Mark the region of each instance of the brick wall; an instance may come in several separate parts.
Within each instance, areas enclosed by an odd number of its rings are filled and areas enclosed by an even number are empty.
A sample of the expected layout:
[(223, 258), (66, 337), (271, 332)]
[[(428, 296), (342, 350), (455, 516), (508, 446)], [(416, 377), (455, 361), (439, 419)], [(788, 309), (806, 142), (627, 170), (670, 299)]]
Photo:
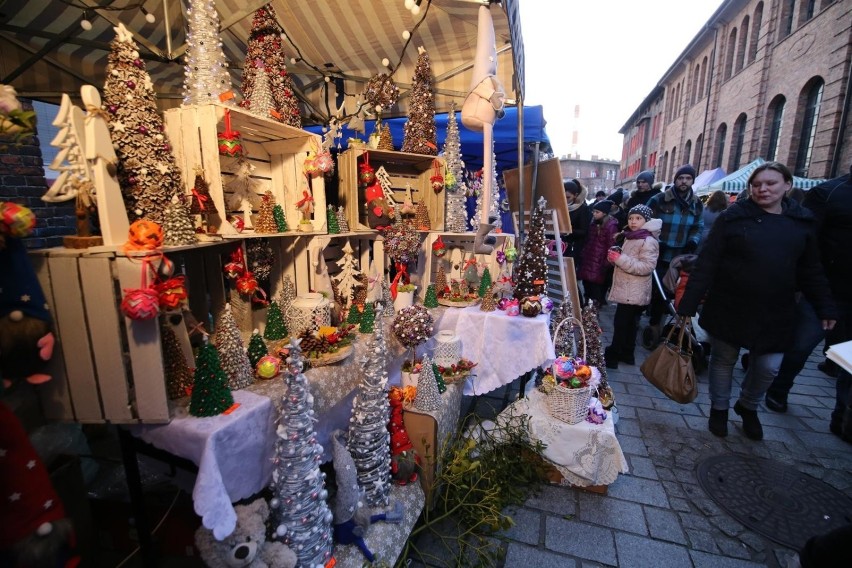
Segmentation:
[[(61, 203), (44, 203), (41, 198), (48, 188), (45, 178), (42, 157), (37, 136), (33, 136), (19, 144), (10, 143), (7, 139), (0, 141), (0, 199), (17, 203), (28, 207), (33, 210), (37, 218), (36, 227), (31, 237), (25, 239), (28, 248), (42, 248), (62, 246), (62, 235), (75, 234), (74, 200)], [(31, 109), (31, 105), (23, 99), (24, 109)]]

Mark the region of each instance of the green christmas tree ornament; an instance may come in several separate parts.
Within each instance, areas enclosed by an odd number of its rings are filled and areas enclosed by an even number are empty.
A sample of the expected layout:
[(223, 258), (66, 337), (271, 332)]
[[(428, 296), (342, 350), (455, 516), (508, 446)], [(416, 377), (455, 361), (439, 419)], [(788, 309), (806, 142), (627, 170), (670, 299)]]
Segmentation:
[(286, 337), (288, 332), (285, 325), (282, 312), (277, 302), (274, 301), (269, 304), (267, 311), (266, 325), (263, 337), (267, 340), (280, 340)]
[(362, 333), (373, 333), (374, 330), (375, 316), (374, 304), (371, 302), (367, 302), (364, 307), (364, 311), (361, 314), (359, 330)]
[(255, 329), (250, 339), (247, 349), (248, 355), (252, 368), (255, 368), (262, 357), (268, 355), (268, 349), (260, 334), (259, 330)]
[(208, 343), (201, 347), (196, 362), (192, 392), (189, 408), (189, 413), (194, 416), (202, 417), (219, 415), (232, 406), (234, 402), (232, 394), (228, 385), (229, 379), (221, 366), (217, 350), (212, 344)]
[(483, 299), (491, 286), (492, 282), (492, 278), (490, 273), (489, 268), (486, 267), (481, 277), (478, 290), (478, 296)]
[(423, 305), (428, 308), (433, 308), (438, 307), (437, 294), (436, 296), (435, 286), (431, 283), (427, 288), (424, 299)]

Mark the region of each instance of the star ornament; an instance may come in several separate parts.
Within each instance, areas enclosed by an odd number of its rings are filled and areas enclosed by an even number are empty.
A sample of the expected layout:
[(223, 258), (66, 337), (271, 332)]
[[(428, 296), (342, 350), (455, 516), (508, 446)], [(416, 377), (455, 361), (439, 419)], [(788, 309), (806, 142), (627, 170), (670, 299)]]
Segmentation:
[(132, 43), (133, 39), (132, 33), (125, 27), (123, 23), (119, 23), (114, 29), (116, 33), (116, 37), (117, 41), (121, 42)]

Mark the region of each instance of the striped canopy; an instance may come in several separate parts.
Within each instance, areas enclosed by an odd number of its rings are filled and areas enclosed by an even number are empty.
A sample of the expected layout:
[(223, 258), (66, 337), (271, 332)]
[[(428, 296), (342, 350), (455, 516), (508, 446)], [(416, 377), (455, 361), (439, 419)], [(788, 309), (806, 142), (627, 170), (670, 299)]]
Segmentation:
[[(214, 0), (221, 24), (221, 37), (224, 53), (230, 64), (232, 84), (238, 91), (254, 11), (271, 3), (285, 36), (284, 49), (287, 58), (298, 59), (288, 67), (302, 102), (303, 123), (326, 123), (340, 105), (334, 100), (343, 94), (358, 95), (372, 76), (388, 71), (381, 63), (386, 57), (395, 71), (392, 78), (400, 88), (399, 102), (385, 116), (405, 116), (420, 45), (425, 48), (431, 59), (436, 108), (447, 111), (453, 101), (460, 107), (472, 83), (472, 70), (477, 38), (479, 0), (423, 0), (418, 17), (405, 9), (403, 0)], [(121, 22), (131, 31), (154, 84), (162, 108), (180, 105), (184, 72), (186, 0), (148, 0), (113, 2), (90, 0), (7, 0), (0, 8), (0, 83), (12, 84), (21, 96), (56, 103), (63, 92), (75, 97), (83, 83), (102, 88), (114, 25)], [(511, 97), (514, 77), (517, 81), (516, 95), (523, 93), (523, 49), (517, 0), (505, 0), (491, 7), (496, 37), (498, 76)], [(85, 12), (79, 6), (91, 6), (87, 16), (93, 27), (86, 32), (79, 26)], [(348, 113), (355, 104), (355, 97), (345, 96)], [(156, 18), (155, 24), (146, 22), (145, 9)], [(412, 34), (407, 47), (402, 31)], [(126, 11), (98, 7), (132, 7)]]
[[(711, 192), (717, 190), (721, 190), (727, 193), (736, 194), (746, 189), (748, 179), (752, 172), (760, 165), (767, 162), (762, 158), (757, 158), (742, 168), (712, 183), (706, 188), (706, 192)], [(811, 179), (794, 176), (793, 181), (793, 187), (804, 190), (809, 189), (826, 180), (822, 179)]]

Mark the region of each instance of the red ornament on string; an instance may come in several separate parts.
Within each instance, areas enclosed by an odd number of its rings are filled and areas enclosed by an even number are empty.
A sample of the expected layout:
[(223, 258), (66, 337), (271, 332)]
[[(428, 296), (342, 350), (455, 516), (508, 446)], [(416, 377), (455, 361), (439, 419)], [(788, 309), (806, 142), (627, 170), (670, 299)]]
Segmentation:
[(125, 295), (121, 303), (120, 307), (123, 314), (130, 319), (135, 320), (147, 320), (155, 318), (159, 315), (159, 293), (154, 287), (148, 285), (149, 260), (146, 258), (142, 260), (142, 266), (141, 285), (139, 289), (124, 289)]
[(443, 191), (444, 187), (444, 178), (442, 172), (441, 163), (437, 160), (433, 160), (433, 174), (430, 178), (431, 186), (435, 194), (439, 194)]
[(162, 309), (177, 309), (183, 300), (187, 299), (188, 295), (185, 283), (185, 276), (181, 275), (154, 285), (158, 292), (159, 298), (159, 304)]
[(365, 152), (363, 161), (359, 166), (359, 172), (358, 176), (359, 184), (364, 187), (372, 185), (376, 180), (375, 171), (369, 163), (369, 153)]
[(221, 155), (233, 157), (239, 157), (243, 155), (243, 148), (241, 142), (241, 136), (239, 131), (231, 130), (231, 121), (230, 110), (226, 108), (224, 117), (225, 127), (225, 132), (218, 133), (218, 150)]

